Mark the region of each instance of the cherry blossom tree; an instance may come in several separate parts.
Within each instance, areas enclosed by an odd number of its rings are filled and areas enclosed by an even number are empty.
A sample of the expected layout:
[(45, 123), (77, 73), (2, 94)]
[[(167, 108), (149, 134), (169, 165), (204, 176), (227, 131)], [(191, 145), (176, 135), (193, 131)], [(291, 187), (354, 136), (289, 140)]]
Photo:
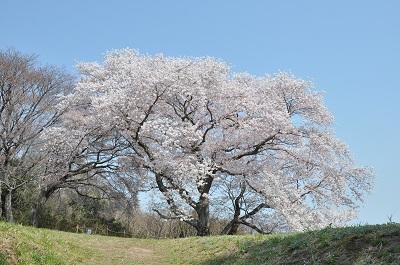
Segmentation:
[[(71, 104), (77, 109), (85, 109), (85, 115), (71, 115), (76, 132), (68, 129), (68, 144), (78, 141), (80, 135), (85, 133), (96, 125), (100, 131), (117, 132), (121, 158), (117, 161), (152, 186), (156, 187), (170, 210), (166, 212), (154, 209), (163, 218), (177, 219), (192, 225), (200, 236), (209, 235), (210, 204), (224, 193), (222, 188), (229, 178), (237, 192), (232, 194), (232, 220), (225, 230), (234, 233), (238, 225), (246, 225), (261, 231), (252, 221), (257, 212), (267, 211), (270, 216), (276, 216), (291, 230), (322, 227), (331, 224), (339, 224), (354, 217), (354, 212), (366, 191), (371, 188), (371, 174), (369, 170), (355, 165), (346, 146), (336, 138), (331, 126), (333, 118), (324, 105), (322, 95), (314, 90), (310, 82), (298, 79), (287, 73), (259, 77), (243, 73), (233, 73), (227, 64), (212, 58), (173, 58), (160, 55), (152, 56), (140, 54), (134, 50), (124, 49), (108, 53), (103, 63), (84, 63), (79, 66), (82, 77), (72, 94), (65, 98), (64, 104)], [(244, 209), (239, 202), (251, 193), (253, 203)]]

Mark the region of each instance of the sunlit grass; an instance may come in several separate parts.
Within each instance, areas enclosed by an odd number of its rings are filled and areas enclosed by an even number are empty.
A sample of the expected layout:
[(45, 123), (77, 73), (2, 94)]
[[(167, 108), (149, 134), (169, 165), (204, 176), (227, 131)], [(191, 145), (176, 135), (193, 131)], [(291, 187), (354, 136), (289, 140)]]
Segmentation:
[(400, 264), (400, 225), (394, 224), (371, 226), (358, 226), (343, 228), (330, 228), (322, 230), (303, 233), (294, 233), (263, 235), (197, 237), (178, 239), (133, 239), (69, 233), (8, 224), (0, 222), (0, 265), (7, 264), (111, 264), (195, 264), (199, 265), (222, 264), (339, 264)]

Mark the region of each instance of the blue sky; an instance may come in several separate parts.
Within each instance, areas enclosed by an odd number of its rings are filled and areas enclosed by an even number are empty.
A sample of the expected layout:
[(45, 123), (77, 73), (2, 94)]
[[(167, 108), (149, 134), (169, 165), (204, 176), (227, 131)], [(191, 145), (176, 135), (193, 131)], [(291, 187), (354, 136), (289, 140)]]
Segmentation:
[(376, 174), (375, 188), (362, 207), (357, 222), (379, 223), (386, 222), (389, 215), (393, 215), (395, 221), (400, 221), (400, 154), (400, 118), (399, 102), (400, 96), (400, 1), (294, 1), (193, 1), (137, 1), (67, 0), (63, 1), (39, 0), (32, 1), (0, 0), (0, 49), (12, 47), (24, 52), (37, 54), (41, 62), (59, 65), (72, 72), (76, 63), (80, 61), (99, 61), (107, 50), (127, 47), (136, 48), (145, 53), (162, 53), (173, 56), (214, 56), (229, 62), (235, 71), (245, 71), (255, 74), (272, 73), (281, 70), (289, 71), (297, 76), (314, 81), (316, 88), (326, 92), (326, 103), (334, 115), (337, 135), (349, 145), (357, 161), (361, 164), (373, 167)]

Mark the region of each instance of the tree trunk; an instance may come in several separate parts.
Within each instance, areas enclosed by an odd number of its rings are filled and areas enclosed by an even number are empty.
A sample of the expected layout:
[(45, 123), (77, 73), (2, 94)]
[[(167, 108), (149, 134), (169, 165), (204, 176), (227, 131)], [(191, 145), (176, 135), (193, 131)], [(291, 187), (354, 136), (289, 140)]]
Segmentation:
[(230, 221), (224, 228), (221, 233), (222, 234), (233, 235), (237, 234), (238, 230), (239, 227), (241, 223), (240, 222), (238, 216), (237, 217)]
[(2, 194), (2, 182), (0, 182), (0, 221), (2, 218), (3, 210), (2, 212), (3, 207)]
[(49, 195), (46, 192), (46, 190), (41, 190), (36, 201), (32, 204), (31, 215), (31, 223), (33, 227), (38, 227), (39, 225), (39, 218), (42, 211), (44, 205), (47, 201), (49, 197), (48, 196), (51, 196), (52, 193)]
[(238, 231), (238, 229), (240, 225), (241, 224), (237, 221), (234, 221), (230, 227), (230, 228), (227, 233), (229, 235), (236, 235)]
[(261, 210), (265, 208), (269, 208), (271, 207), (264, 203), (261, 203), (251, 211), (245, 214), (244, 216), (240, 217), (240, 207), (238, 207), (238, 197), (235, 201), (235, 211), (233, 219), (227, 225), (224, 229), (223, 228), (222, 234), (234, 235), (237, 234), (239, 226), (242, 224), (249, 227), (262, 234), (270, 233), (271, 231), (270, 232), (266, 232), (262, 229), (253, 224), (246, 221), (246, 219), (256, 214)]
[(198, 216), (197, 224), (196, 228), (197, 232), (197, 236), (206, 236), (210, 235), (209, 224), (209, 192), (212, 185), (213, 180), (213, 176), (206, 176), (203, 180), (203, 182), (201, 186), (200, 184), (197, 188), (200, 194), (199, 201), (198, 201), (195, 209)]
[(6, 193), (5, 202), (5, 213), (7, 222), (12, 223), (14, 223), (14, 219), (12, 205), (12, 190), (9, 190), (7, 194)]
[(33, 203), (31, 210), (31, 225), (34, 227), (39, 227), (39, 218), (42, 211), (42, 207), (44, 203), (43, 204), (43, 199), (39, 198), (36, 202)]
[(33, 206), (31, 210), (31, 225), (34, 227), (38, 227), (38, 208), (37, 206)]
[(196, 211), (198, 216), (198, 224), (196, 228), (197, 232), (197, 236), (206, 236), (210, 235), (209, 226), (209, 202), (208, 198), (205, 198), (204, 200), (199, 203)]
[(243, 197), (246, 190), (246, 186), (245, 182), (241, 182), (240, 185), (240, 191), (239, 195), (235, 198), (233, 206), (234, 208), (234, 215), (232, 219), (227, 226), (223, 229), (222, 234), (234, 235), (237, 234), (240, 224), (239, 220), (241, 211), (241, 201)]

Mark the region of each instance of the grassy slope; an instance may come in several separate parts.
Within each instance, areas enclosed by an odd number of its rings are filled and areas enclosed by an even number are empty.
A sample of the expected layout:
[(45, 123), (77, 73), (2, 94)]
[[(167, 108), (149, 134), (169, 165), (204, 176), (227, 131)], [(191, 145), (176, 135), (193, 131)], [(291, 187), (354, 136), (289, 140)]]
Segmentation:
[(268, 236), (225, 236), (197, 238), (154, 240), (133, 239), (99, 236), (91, 236), (40, 229), (7, 224), (0, 222), (0, 264), (105, 264), (109, 265), (116, 264), (196, 264), (200, 265), (223, 264), (336, 264), (344, 265), (349, 264), (367, 265), (378, 264), (400, 264), (400, 224), (352, 227), (336, 229), (326, 229), (321, 231), (293, 234), (279, 234)]

